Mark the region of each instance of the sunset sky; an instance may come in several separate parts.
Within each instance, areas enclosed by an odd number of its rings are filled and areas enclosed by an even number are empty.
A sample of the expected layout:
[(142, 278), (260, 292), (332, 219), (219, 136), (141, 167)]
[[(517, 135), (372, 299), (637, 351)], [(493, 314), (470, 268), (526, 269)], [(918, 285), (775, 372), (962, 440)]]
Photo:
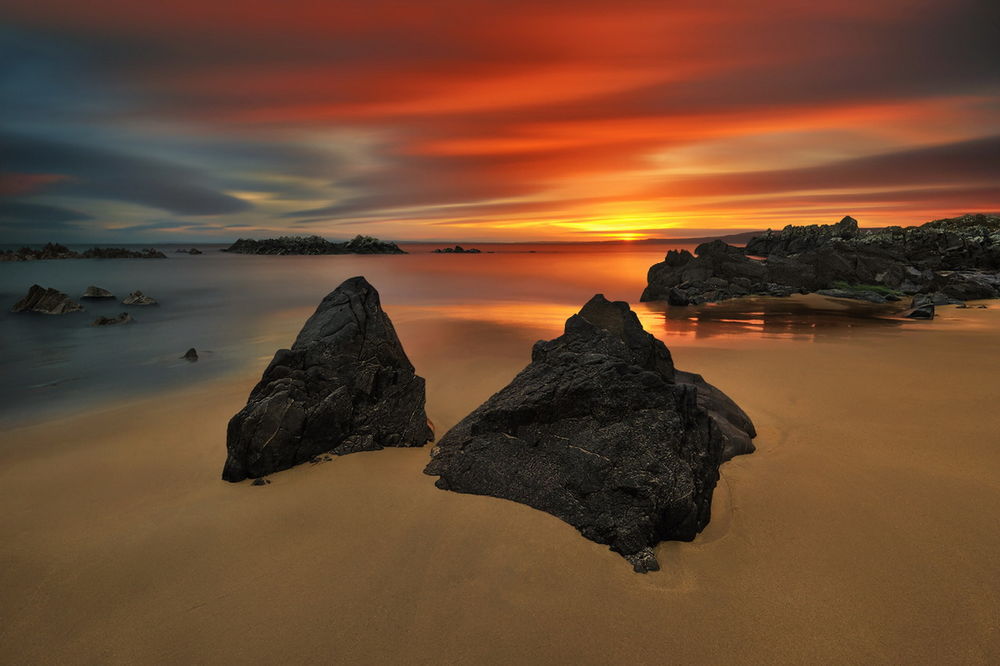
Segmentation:
[(832, 222), (849, 213), (866, 225), (910, 224), (966, 212), (1000, 210), (1000, 2), (881, 0), (734, 2), (577, 0), (565, 2), (243, 0), (237, 3), (206, 0), (0, 0), (0, 242), (227, 240), (283, 234), (319, 234), (335, 240), (363, 233), (394, 240), (581, 240), (697, 236), (721, 229), (757, 229), (793, 223)]

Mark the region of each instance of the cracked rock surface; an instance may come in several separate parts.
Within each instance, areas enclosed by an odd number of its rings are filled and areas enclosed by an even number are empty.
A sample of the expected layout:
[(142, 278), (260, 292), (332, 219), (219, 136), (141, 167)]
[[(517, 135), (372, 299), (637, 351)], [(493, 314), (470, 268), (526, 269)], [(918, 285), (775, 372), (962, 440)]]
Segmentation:
[(626, 558), (639, 573), (659, 569), (652, 547), (662, 540), (690, 540), (709, 523), (712, 494), (719, 476), (718, 465), (734, 455), (753, 451), (754, 428), (747, 415), (726, 396), (697, 375), (676, 371), (668, 348), (643, 329), (637, 317), (624, 302), (611, 302), (597, 294), (575, 315), (567, 319), (564, 335), (534, 345), (531, 363), (506, 386), (451, 429), (434, 449), (425, 473), (440, 477), (435, 484), (441, 489), (510, 499), (547, 512), (576, 527), (587, 538), (606, 545)]
[(390, 320), (381, 307), (378, 292), (362, 277), (350, 278), (324, 298), (313, 315), (306, 322), (291, 348), (279, 350), (251, 393), (247, 405), (229, 421), (227, 436), (228, 455), (222, 477), (233, 482), (259, 477), (303, 463), (322, 453), (342, 454), (379, 449), (390, 446), (421, 446), (434, 438), (425, 414), (425, 386), (407, 357)]

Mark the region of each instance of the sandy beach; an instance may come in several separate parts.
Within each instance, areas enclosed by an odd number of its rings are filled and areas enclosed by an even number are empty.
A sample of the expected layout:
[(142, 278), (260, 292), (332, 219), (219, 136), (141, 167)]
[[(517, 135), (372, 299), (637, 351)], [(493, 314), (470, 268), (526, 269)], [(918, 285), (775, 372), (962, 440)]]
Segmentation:
[[(220, 482), (227, 419), (240, 408), (263, 366), (158, 396), (7, 431), (0, 454), (0, 617), (0, 652), (5, 663), (525, 663), (716, 663), (735, 658), (744, 663), (995, 663), (1000, 657), (1000, 531), (1000, 409), (1000, 306), (987, 310), (944, 307), (935, 321), (879, 327), (838, 326), (811, 334), (726, 333), (733, 325), (703, 323), (697, 336), (651, 310), (641, 311), (645, 325), (671, 347), (678, 367), (701, 373), (744, 407), (758, 426), (757, 453), (724, 464), (709, 527), (694, 543), (663, 543), (656, 552), (664, 570), (638, 576), (616, 555), (552, 516), (509, 501), (439, 491), (422, 472), (429, 448), (360, 453), (275, 474), (266, 488)], [(428, 381), (428, 412), (439, 435), (525, 365), (531, 342), (559, 329), (555, 317), (477, 337), (473, 328), (488, 324), (454, 317), (455, 340), (420, 335), (428, 320), (386, 304), (412, 360)]]

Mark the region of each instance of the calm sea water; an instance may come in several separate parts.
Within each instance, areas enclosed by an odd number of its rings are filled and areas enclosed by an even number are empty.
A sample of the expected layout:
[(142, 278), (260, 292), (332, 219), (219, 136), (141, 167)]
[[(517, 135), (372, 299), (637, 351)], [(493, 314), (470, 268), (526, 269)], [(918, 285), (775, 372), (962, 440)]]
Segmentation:
[[(483, 255), (433, 255), (434, 245), (407, 244), (408, 255), (352, 256), (266, 256), (232, 255), (217, 251), (221, 246), (199, 245), (204, 255), (175, 254), (176, 246), (159, 246), (169, 255), (167, 260), (74, 260), (0, 263), (0, 377), (0, 426), (8, 427), (66, 411), (98, 408), (109, 403), (195, 383), (227, 373), (258, 376), (277, 348), (288, 346), (322, 297), (349, 276), (364, 275), (377, 289), (417, 370), (430, 365), (444, 384), (439, 395), (461, 390), (472, 375), (482, 380), (484, 397), (503, 384), (510, 371), (528, 361), (532, 341), (558, 334), (564, 321), (595, 293), (632, 303), (650, 330), (671, 345), (750, 335), (837, 335), (865, 318), (863, 307), (854, 319), (801, 307), (789, 301), (746, 302), (670, 310), (662, 304), (638, 304), (647, 269), (675, 245), (478, 245)], [(86, 311), (59, 316), (9, 313), (9, 308), (35, 283), (78, 297), (89, 284), (109, 289), (118, 298), (112, 302), (82, 301)], [(118, 300), (136, 289), (160, 301), (158, 306), (124, 307)], [(109, 316), (130, 311), (134, 324), (98, 328), (90, 324), (99, 315)], [(180, 358), (192, 346), (202, 357), (194, 364)]]

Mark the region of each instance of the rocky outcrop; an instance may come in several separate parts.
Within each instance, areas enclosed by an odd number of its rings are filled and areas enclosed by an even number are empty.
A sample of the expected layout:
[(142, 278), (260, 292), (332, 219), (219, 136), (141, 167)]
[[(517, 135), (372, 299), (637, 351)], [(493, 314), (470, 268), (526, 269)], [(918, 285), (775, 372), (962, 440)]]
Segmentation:
[(453, 246), (455, 247), (438, 248), (432, 251), (435, 253), (456, 254), (467, 253), (476, 254), (481, 253), (481, 250), (474, 248), (470, 248), (466, 249), (459, 245)]
[(143, 294), (143, 292), (137, 290), (132, 292), (126, 297), (121, 300), (122, 304), (127, 305), (145, 306), (154, 305), (158, 305), (158, 302), (153, 298)]
[(11, 308), (11, 312), (17, 313), (24, 312), (31, 312), (55, 315), (84, 310), (81, 305), (71, 300), (68, 295), (53, 288), (45, 288), (35, 284), (29, 288), (28, 293)]
[(564, 335), (534, 345), (531, 362), (514, 380), (451, 429), (434, 449), (425, 473), (440, 477), (435, 484), (441, 489), (510, 499), (550, 513), (576, 527), (586, 538), (610, 546), (641, 572), (659, 569), (652, 547), (662, 540), (692, 540), (709, 522), (712, 496), (720, 464), (731, 456), (752, 451), (753, 424), (731, 400), (699, 376), (675, 370), (670, 353), (663, 343), (644, 331), (636, 315), (622, 302), (611, 303), (598, 294), (566, 322)]
[(109, 326), (129, 323), (134, 320), (128, 312), (123, 312), (114, 317), (110, 317), (100, 316), (96, 318), (92, 324), (94, 326)]
[(321, 255), (344, 254), (405, 254), (396, 243), (380, 240), (370, 236), (359, 235), (349, 241), (337, 243), (328, 241), (320, 236), (288, 236), (271, 239), (239, 239), (224, 251), (233, 253), (248, 254), (283, 255)]
[(105, 289), (93, 285), (87, 287), (80, 298), (87, 299), (111, 299), (115, 297), (111, 292)]
[(810, 292), (877, 303), (899, 300), (902, 294), (941, 292), (958, 301), (1000, 297), (1000, 216), (979, 214), (931, 222), (919, 227), (894, 227), (872, 230), (859, 229), (856, 219), (847, 216), (835, 225), (786, 226), (782, 231), (768, 231), (751, 240), (744, 249), (717, 241), (698, 246), (695, 256), (687, 252), (670, 251), (662, 262), (651, 267), (642, 300), (665, 300), (674, 305), (696, 304), (750, 295), (780, 296)]
[(189, 249), (182, 248), (175, 250), (175, 253), (183, 253), (191, 255), (200, 255), (204, 253), (198, 249), (193, 247)]
[(139, 250), (131, 250), (123, 248), (91, 248), (81, 253), (73, 251), (63, 245), (48, 243), (40, 249), (34, 249), (26, 246), (14, 251), (0, 251), (0, 261), (24, 261), (64, 259), (99, 258), (166, 258), (166, 255), (159, 251), (151, 248)]
[(426, 417), (424, 380), (415, 374), (389, 318), (381, 307), (378, 292), (362, 277), (352, 277), (326, 296), (303, 327), (291, 348), (279, 350), (251, 393), (247, 405), (229, 421), (227, 436), (228, 455), (222, 478), (233, 482), (262, 476), (305, 462), (322, 453), (344, 454), (393, 446), (421, 446), (434, 438)]

